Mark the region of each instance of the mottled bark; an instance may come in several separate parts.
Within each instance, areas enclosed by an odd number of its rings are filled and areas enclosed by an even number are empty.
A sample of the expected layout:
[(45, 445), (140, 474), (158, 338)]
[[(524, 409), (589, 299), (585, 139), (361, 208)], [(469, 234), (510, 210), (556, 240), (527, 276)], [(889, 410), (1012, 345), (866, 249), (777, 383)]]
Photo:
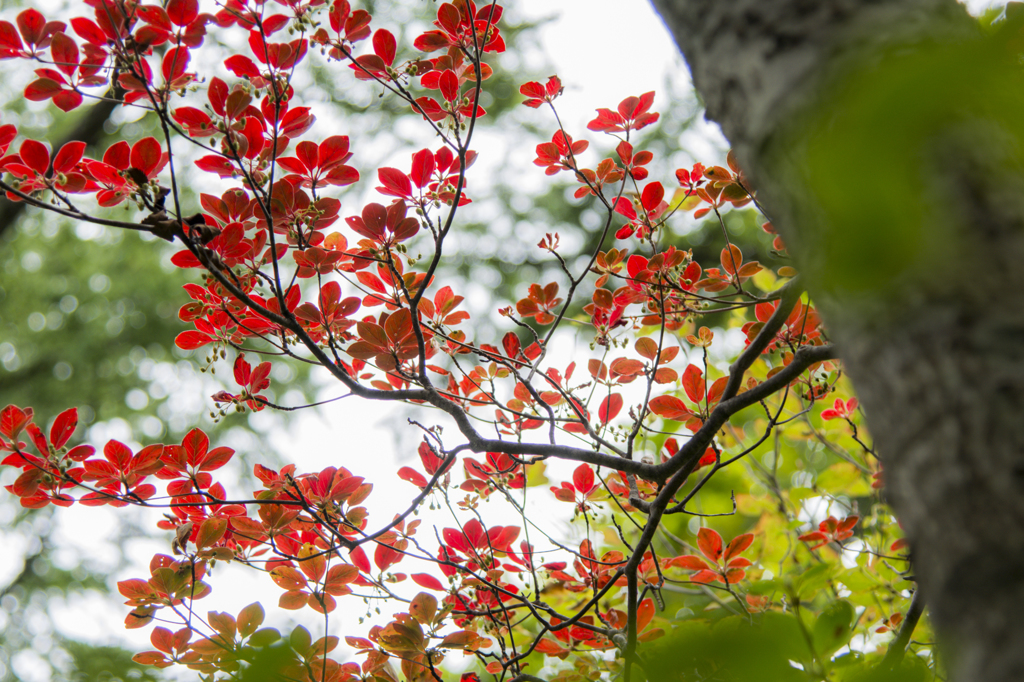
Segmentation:
[(690, 65), (694, 82), (707, 105), (708, 117), (719, 122), (804, 274), (860, 397), (885, 468), (886, 488), (911, 543), (916, 577), (936, 627), (951, 651), (951, 675), (956, 682), (1010, 682), (1024, 679), (1024, 268), (1024, 183), (1019, 150), (1005, 144), (1000, 130), (954, 124), (925, 149), (920, 162), (926, 201), (938, 197), (941, 211), (930, 217), (920, 251), (940, 261), (893, 276), (882, 289), (846, 290), (829, 282), (827, 274), (845, 254), (826, 248), (831, 227), (812, 201), (795, 152), (808, 112), (827, 112), (831, 102), (821, 96), (855, 64), (881, 60), (888, 46), (900, 43), (904, 54), (936, 39), (952, 46), (979, 39), (978, 26), (951, 0), (654, 0)]

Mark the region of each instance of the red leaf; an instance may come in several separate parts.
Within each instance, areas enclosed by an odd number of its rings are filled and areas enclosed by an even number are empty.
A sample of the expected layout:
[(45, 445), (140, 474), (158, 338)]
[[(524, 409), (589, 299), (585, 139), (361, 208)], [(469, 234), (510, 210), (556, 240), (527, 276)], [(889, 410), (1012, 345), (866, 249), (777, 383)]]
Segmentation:
[(78, 67), (79, 61), (79, 50), (75, 41), (62, 32), (58, 32), (53, 35), (51, 45), (51, 53), (55, 66), (67, 76), (73, 76)]
[(80, 141), (71, 141), (62, 146), (55, 156), (53, 162), (53, 168), (54, 172), (63, 174), (70, 173), (82, 158), (87, 143)]
[(430, 97), (421, 97), (416, 99), (417, 111), (434, 122), (440, 121), (446, 118), (448, 114), (440, 105), (437, 101)]
[(0, 413), (0, 434), (12, 439), (16, 438), (21, 431), (32, 419), (33, 413), (31, 407), (23, 410), (13, 405), (7, 405)]
[(651, 337), (641, 337), (636, 340), (634, 347), (641, 356), (650, 360), (655, 360), (658, 355), (658, 345)]
[(637, 615), (636, 628), (637, 632), (643, 631), (653, 618), (655, 613), (655, 606), (653, 600), (649, 598), (642, 601), (637, 608)]
[(283, 609), (290, 610), (297, 610), (302, 608), (309, 603), (309, 593), (299, 590), (285, 591), (280, 597), (278, 606)]
[[(20, 37), (13, 24), (6, 21), (0, 21), (0, 48), (7, 49), (14, 51), (21, 51), (24, 47)], [(71, 23), (74, 24), (74, 19)]]
[(459, 79), (451, 69), (442, 72), (439, 82), (439, 86), (443, 97), (447, 102), (452, 102), (458, 97), (459, 91)]
[(36, 468), (25, 470), (9, 488), (16, 496), (24, 498), (34, 495), (38, 489), (39, 484), (43, 477), (43, 470)]
[(442, 536), (446, 545), (455, 550), (462, 553), (468, 553), (470, 546), (467, 542), (466, 538), (462, 532), (456, 529), (448, 528), (442, 529)]
[(241, 78), (260, 78), (260, 73), (259, 69), (251, 59), (243, 55), (234, 55), (225, 60), (224, 64), (232, 73)]
[(573, 484), (577, 491), (584, 495), (588, 494), (595, 488), (594, 484), (595, 478), (593, 470), (589, 464), (584, 463), (575, 469), (573, 475)]
[(629, 383), (633, 377), (643, 373), (644, 369), (644, 365), (640, 361), (629, 358), (617, 358), (611, 362), (609, 367), (612, 377), (622, 383)]
[(413, 183), (419, 188), (425, 187), (430, 181), (435, 167), (434, 156), (432, 152), (426, 148), (413, 154), (413, 159), (412, 168), (410, 176)]
[(49, 439), (54, 448), (62, 448), (70, 438), (77, 426), (78, 418), (77, 408), (71, 408), (61, 413), (55, 420), (50, 430)]
[(748, 533), (737, 536), (733, 539), (726, 548), (723, 557), (723, 561), (728, 562), (732, 558), (737, 556), (749, 548), (753, 541), (754, 537), (752, 533)]
[(705, 384), (703, 378), (703, 371), (697, 366), (690, 364), (683, 373), (682, 382), (685, 391), (690, 400), (696, 403), (700, 403), (703, 399), (705, 394)]
[(224, 535), (227, 529), (227, 520), (222, 517), (209, 517), (203, 521), (201, 525), (195, 541), (196, 547), (200, 549), (211, 546), (218, 542)]
[(25, 98), (31, 101), (43, 101), (49, 99), (62, 92), (63, 86), (55, 80), (48, 78), (39, 78), (29, 83), (26, 87), (24, 93)]
[(374, 554), (374, 562), (381, 571), (385, 571), (394, 565), (402, 561), (404, 554), (396, 548), (383, 544), (377, 544)]
[(671, 567), (676, 566), (688, 570), (708, 570), (708, 565), (701, 559), (693, 555), (685, 555), (672, 558), (665, 562), (665, 567)]
[(349, 151), (350, 142), (347, 136), (336, 136), (329, 137), (322, 142), (317, 149), (317, 165), (322, 169), (327, 170), (345, 162), (351, 155)]
[(198, 17), (199, 11), (199, 7), (198, 0), (169, 0), (166, 6), (166, 12), (171, 22), (179, 26), (187, 26), (193, 22)]
[(709, 559), (717, 563), (722, 556), (723, 548), (722, 539), (719, 533), (709, 528), (701, 528), (698, 532), (698, 546), (701, 552)]
[(721, 251), (720, 260), (723, 269), (730, 274), (734, 274), (739, 269), (743, 262), (743, 258), (741, 250), (735, 245), (731, 245)]
[(413, 574), (409, 577), (418, 585), (426, 589), (441, 591), (445, 589), (442, 583), (435, 577), (429, 574), (423, 573)]
[(117, 587), (121, 595), (129, 599), (146, 598), (154, 595), (154, 591), (147, 581), (140, 579), (129, 579), (117, 583)]
[(175, 344), (180, 348), (184, 350), (193, 350), (213, 342), (217, 339), (198, 331), (190, 330), (179, 334), (175, 339)]
[(412, 193), (411, 181), (405, 173), (397, 169), (385, 167), (378, 169), (378, 178), (384, 186), (377, 189), (384, 195), (406, 198), (411, 197)]
[(225, 465), (233, 456), (235, 450), (225, 447), (218, 447), (207, 453), (203, 460), (199, 469), (201, 471), (213, 471)]
[(641, 202), (644, 208), (649, 212), (654, 211), (660, 204), (664, 196), (664, 188), (660, 182), (651, 182), (644, 189), (641, 196)]
[(183, 75), (190, 61), (190, 51), (186, 46), (172, 48), (166, 53), (162, 62), (162, 74), (165, 81), (169, 83)]
[(428, 31), (416, 38), (414, 42), (414, 47), (421, 52), (429, 52), (441, 49), (447, 49), (451, 43), (446, 33), (442, 31)]
[(392, 66), (396, 55), (396, 40), (392, 33), (384, 29), (379, 29), (374, 34), (372, 40), (373, 49), (375, 54), (382, 59), (387, 66)]
[(427, 487), (428, 481), (421, 473), (407, 466), (399, 469), (397, 473), (401, 479), (412, 483), (421, 489)]
[(620, 197), (615, 204), (615, 211), (630, 220), (634, 220), (638, 217), (631, 201), (623, 197)]
[(605, 397), (598, 410), (598, 416), (601, 422), (607, 423), (614, 419), (620, 411), (623, 405), (623, 399), (621, 395), (616, 392)]
[(49, 151), (45, 145), (35, 140), (27, 139), (22, 142), (19, 150), (19, 154), (24, 164), (41, 175), (45, 175), (49, 167), (50, 159)]
[(363, 548), (360, 546), (350, 551), (349, 555), (353, 565), (357, 566), (363, 573), (369, 574), (371, 571), (371, 566)]
[(505, 334), (502, 340), (502, 345), (507, 356), (512, 359), (518, 358), (522, 347), (520, 341), (515, 333), (510, 331)]
[(140, 140), (133, 145), (130, 156), (130, 166), (141, 171), (148, 177), (152, 177), (152, 173), (160, 166), (162, 166), (162, 154), (160, 144), (154, 137), (148, 137)]
[(65, 112), (71, 111), (80, 106), (83, 101), (83, 96), (75, 90), (62, 90), (53, 96), (52, 100), (55, 106)]
[(709, 570), (703, 570), (691, 576), (690, 580), (694, 583), (705, 584), (709, 584), (715, 582), (722, 582), (721, 576), (716, 572)]
[(649, 403), (649, 408), (656, 414), (667, 419), (678, 421), (685, 421), (694, 415), (680, 399), (669, 395), (663, 395), (652, 399)]
[(46, 22), (44, 17), (37, 9), (29, 8), (20, 13), (16, 19), (21, 34), (30, 45), (36, 45), (42, 39)]

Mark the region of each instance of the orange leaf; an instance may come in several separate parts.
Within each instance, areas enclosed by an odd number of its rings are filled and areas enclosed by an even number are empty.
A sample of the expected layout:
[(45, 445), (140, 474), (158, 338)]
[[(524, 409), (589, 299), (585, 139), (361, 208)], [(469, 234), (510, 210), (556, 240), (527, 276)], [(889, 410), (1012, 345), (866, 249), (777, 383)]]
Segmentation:
[(709, 559), (717, 563), (721, 558), (723, 550), (723, 543), (720, 534), (712, 529), (708, 528), (701, 528), (698, 532), (698, 546), (701, 552)]
[(703, 377), (703, 371), (695, 365), (691, 364), (683, 371), (682, 383), (687, 396), (695, 403), (699, 403), (705, 397), (705, 383)]
[(742, 265), (743, 261), (742, 251), (734, 244), (722, 250), (720, 258), (722, 268), (731, 275), (736, 273)]
[(279, 607), (283, 609), (292, 610), (297, 610), (302, 608), (307, 605), (310, 596), (308, 592), (298, 590), (284, 592), (279, 599)]
[(638, 353), (642, 356), (650, 360), (654, 360), (658, 354), (658, 347), (656, 342), (650, 337), (642, 337), (637, 339), (634, 345)]
[(652, 399), (649, 403), (649, 407), (652, 412), (664, 418), (676, 421), (683, 421), (693, 416), (693, 414), (687, 407), (683, 401), (673, 396), (663, 395)]
[(637, 632), (642, 632), (651, 621), (653, 619), (655, 612), (655, 606), (653, 600), (649, 598), (642, 600), (637, 609), (637, 624), (636, 626)]

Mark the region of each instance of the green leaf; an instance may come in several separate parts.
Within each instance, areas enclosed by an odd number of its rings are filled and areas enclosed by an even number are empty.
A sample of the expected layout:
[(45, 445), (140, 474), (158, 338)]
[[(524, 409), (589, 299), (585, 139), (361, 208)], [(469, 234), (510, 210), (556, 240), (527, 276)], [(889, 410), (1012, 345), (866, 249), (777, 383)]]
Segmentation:
[(811, 489), (803, 487), (798, 487), (796, 488), (792, 488), (789, 492), (789, 499), (794, 505), (798, 505), (806, 499), (817, 496), (820, 494)]
[(851, 592), (856, 593), (875, 589), (880, 585), (879, 581), (860, 567), (848, 569), (842, 572), (836, 579), (848, 588)]
[(772, 580), (760, 580), (751, 582), (747, 590), (748, 593), (756, 595), (766, 595), (777, 591), (782, 588), (782, 582), (778, 579), (774, 579)]
[(796, 582), (794, 586), (797, 594), (802, 601), (812, 597), (825, 587), (833, 572), (834, 566), (828, 563), (821, 563), (812, 567), (803, 573)]
[(254, 647), (265, 647), (280, 639), (281, 635), (277, 629), (268, 627), (260, 629), (253, 633), (247, 642)]
[(545, 474), (547, 465), (543, 462), (539, 462), (526, 467), (526, 485), (530, 487), (548, 485), (550, 482)]
[(647, 661), (645, 668), (650, 682), (691, 679), (680, 671), (693, 671), (692, 679), (726, 680), (730, 682), (804, 682), (808, 679), (805, 673), (793, 667), (790, 661), (806, 661), (811, 658), (807, 645), (793, 614), (770, 612), (755, 617), (753, 624), (745, 618), (729, 616), (710, 628), (706, 622), (696, 620), (679, 622), (671, 635), (655, 643), (644, 645)]
[(819, 488), (830, 493), (847, 495), (851, 497), (859, 497), (869, 495), (871, 490), (867, 475), (863, 473), (852, 464), (845, 462), (840, 462), (831, 466), (818, 476), (816, 483)]
[(848, 643), (853, 631), (853, 622), (856, 615), (853, 607), (847, 600), (839, 600), (827, 606), (818, 617), (814, 625), (812, 638), (816, 652), (821, 656), (827, 656)]
[(308, 630), (304, 627), (300, 625), (293, 630), (290, 636), (289, 641), (292, 648), (301, 655), (305, 653), (309, 648), (312, 642), (311, 636)]

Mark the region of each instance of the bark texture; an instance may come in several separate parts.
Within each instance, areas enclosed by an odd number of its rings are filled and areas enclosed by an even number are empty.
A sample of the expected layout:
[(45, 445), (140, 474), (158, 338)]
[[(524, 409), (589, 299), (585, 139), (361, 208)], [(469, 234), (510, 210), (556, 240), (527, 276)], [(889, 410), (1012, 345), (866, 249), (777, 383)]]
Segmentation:
[(922, 251), (946, 260), (890, 280), (884, 290), (850, 292), (828, 284), (827, 273), (844, 254), (824, 247), (830, 227), (809, 201), (796, 156), (787, 150), (801, 144), (799, 123), (808, 110), (829, 110), (822, 94), (854, 64), (879, 59), (891, 45), (901, 44), (904, 54), (931, 40), (951, 45), (979, 39), (979, 27), (954, 0), (653, 0), (689, 64), (696, 87), (706, 103), (708, 117), (718, 122), (759, 192), (761, 201), (793, 253), (856, 387), (885, 468), (886, 489), (910, 539), (916, 577), (936, 627), (951, 652), (950, 676), (957, 682), (1006, 682), (1024, 680), (1024, 264), (1024, 184), (1020, 152), (992, 127), (953, 125), (926, 150), (920, 165), (926, 187), (941, 200), (931, 239), (944, 245), (936, 251), (922, 238)]

